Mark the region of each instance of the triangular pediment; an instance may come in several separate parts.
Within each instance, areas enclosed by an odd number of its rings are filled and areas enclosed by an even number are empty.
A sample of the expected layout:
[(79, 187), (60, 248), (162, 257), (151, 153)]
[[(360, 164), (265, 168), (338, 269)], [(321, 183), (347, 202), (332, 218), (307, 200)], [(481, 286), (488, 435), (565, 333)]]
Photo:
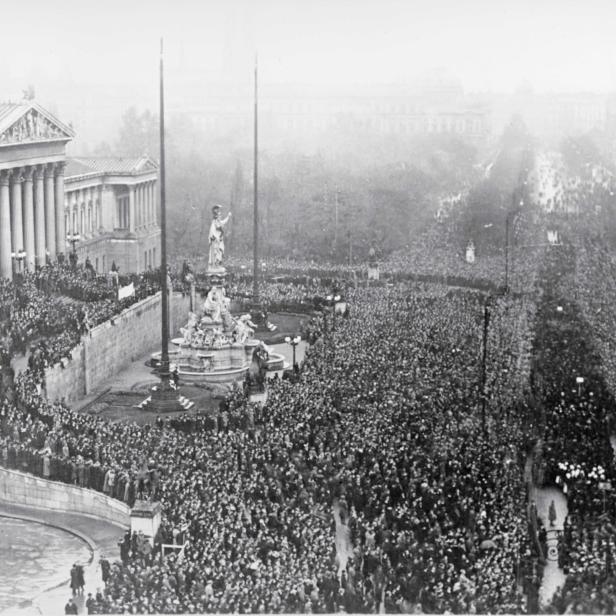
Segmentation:
[(6, 105), (0, 117), (0, 146), (27, 144), (39, 142), (60, 141), (67, 141), (73, 138), (74, 134), (73, 130), (59, 121), (55, 117), (33, 101), (24, 101), (20, 103)]
[(158, 169), (158, 165), (148, 156), (144, 155), (140, 160), (136, 167), (135, 171), (139, 172), (150, 171), (154, 171)]

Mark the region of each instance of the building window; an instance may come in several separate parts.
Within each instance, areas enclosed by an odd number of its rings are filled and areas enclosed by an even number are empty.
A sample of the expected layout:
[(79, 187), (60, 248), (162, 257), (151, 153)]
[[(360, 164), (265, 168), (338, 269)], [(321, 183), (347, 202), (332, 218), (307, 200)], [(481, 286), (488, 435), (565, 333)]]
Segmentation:
[(97, 256), (95, 259), (95, 268), (98, 274), (99, 270), (99, 259)]

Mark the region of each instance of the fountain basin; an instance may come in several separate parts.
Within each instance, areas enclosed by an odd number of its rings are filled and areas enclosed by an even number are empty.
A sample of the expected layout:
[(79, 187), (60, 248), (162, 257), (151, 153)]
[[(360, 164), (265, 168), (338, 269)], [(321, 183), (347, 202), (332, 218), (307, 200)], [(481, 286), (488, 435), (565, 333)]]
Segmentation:
[[(244, 380), (252, 361), (252, 356), (255, 349), (259, 344), (258, 340), (250, 339), (243, 343), (226, 343), (217, 348), (200, 349), (191, 347), (185, 344), (182, 338), (171, 339), (171, 343), (175, 348), (169, 349), (169, 358), (171, 370), (177, 368), (181, 383), (210, 384), (219, 384), (240, 382)], [(282, 373), (288, 366), (284, 360), (284, 356), (278, 353), (270, 353), (267, 363), (267, 377), (273, 378), (276, 373), (282, 377)], [(149, 365), (156, 368), (160, 363), (161, 352), (151, 353)]]

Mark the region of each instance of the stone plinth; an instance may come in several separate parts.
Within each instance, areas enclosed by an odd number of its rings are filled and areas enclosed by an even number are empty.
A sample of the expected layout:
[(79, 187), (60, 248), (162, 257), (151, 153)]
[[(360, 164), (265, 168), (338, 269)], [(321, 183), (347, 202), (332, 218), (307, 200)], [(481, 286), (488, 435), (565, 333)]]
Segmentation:
[(130, 513), (131, 533), (137, 532), (141, 531), (145, 537), (147, 537), (151, 544), (153, 545), (155, 537), (160, 527), (162, 515), (161, 506), (159, 502), (145, 501), (137, 501)]

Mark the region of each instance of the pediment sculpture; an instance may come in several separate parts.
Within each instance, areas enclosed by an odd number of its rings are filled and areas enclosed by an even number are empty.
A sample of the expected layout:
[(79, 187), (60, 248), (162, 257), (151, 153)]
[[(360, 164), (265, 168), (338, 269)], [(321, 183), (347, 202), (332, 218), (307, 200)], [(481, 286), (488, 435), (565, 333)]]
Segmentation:
[(7, 130), (0, 134), (0, 145), (18, 143), (40, 141), (69, 137), (65, 132), (34, 109), (30, 110), (9, 127)]

